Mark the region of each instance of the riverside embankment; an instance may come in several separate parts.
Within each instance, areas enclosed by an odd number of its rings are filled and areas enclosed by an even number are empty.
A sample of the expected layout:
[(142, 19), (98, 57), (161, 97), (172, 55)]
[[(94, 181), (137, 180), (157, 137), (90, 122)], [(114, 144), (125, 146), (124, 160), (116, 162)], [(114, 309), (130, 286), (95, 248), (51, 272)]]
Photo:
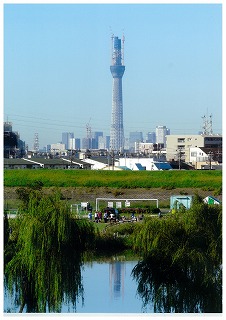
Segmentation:
[(39, 170), (4, 170), (4, 201), (10, 203), (16, 202), (18, 198), (16, 190), (21, 187), (31, 186), (38, 182), (42, 185), (44, 192), (48, 193), (57, 187), (61, 192), (63, 197), (74, 203), (81, 201), (85, 201), (93, 203), (97, 197), (112, 198), (156, 198), (167, 206), (171, 195), (176, 195), (180, 194), (189, 195), (193, 195), (197, 193), (203, 197), (210, 195), (215, 196), (221, 200), (222, 196), (222, 172), (213, 170), (203, 171), (151, 171), (135, 172), (121, 171), (105, 171), (71, 170), (58, 170), (43, 169)]

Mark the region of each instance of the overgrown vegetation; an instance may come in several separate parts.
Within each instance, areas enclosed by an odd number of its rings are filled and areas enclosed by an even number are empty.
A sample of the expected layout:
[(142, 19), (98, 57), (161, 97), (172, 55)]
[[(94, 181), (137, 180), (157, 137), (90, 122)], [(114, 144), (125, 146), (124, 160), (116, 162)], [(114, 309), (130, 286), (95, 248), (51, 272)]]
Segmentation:
[(213, 170), (203, 171), (192, 170), (188, 171), (180, 170), (182, 171), (105, 171), (83, 170), (56, 170), (44, 169), (34, 170), (23, 169), (19, 170), (4, 170), (4, 187), (25, 187), (29, 184), (30, 185), (36, 181), (39, 181), (44, 187), (106, 187), (119, 189), (122, 188), (163, 188), (167, 189), (180, 188), (210, 188), (219, 189), (222, 185), (222, 172)]

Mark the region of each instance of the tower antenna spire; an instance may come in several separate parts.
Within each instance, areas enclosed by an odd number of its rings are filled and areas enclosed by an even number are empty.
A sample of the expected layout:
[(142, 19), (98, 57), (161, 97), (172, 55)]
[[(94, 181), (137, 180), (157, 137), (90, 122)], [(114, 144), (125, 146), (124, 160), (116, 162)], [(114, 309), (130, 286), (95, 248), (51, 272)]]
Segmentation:
[(112, 108), (111, 121), (110, 144), (110, 149), (117, 152), (123, 151), (124, 147), (124, 139), (123, 116), (123, 110), (122, 87), (122, 78), (125, 70), (124, 61), (124, 34), (122, 40), (112, 34), (112, 65), (110, 66), (110, 70), (113, 78), (112, 99)]

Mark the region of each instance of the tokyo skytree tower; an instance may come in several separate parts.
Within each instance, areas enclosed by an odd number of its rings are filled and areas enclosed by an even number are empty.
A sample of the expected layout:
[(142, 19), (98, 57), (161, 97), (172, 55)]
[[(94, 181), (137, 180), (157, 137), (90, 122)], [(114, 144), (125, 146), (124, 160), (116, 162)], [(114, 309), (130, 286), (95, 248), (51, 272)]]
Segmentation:
[(110, 142), (110, 149), (114, 151), (123, 151), (124, 147), (124, 139), (123, 116), (123, 110), (122, 87), (122, 78), (125, 70), (124, 61), (124, 35), (122, 41), (122, 46), (121, 43), (121, 39), (113, 35), (112, 38), (112, 65), (110, 66), (110, 70), (113, 78), (112, 99), (112, 112), (111, 119)]

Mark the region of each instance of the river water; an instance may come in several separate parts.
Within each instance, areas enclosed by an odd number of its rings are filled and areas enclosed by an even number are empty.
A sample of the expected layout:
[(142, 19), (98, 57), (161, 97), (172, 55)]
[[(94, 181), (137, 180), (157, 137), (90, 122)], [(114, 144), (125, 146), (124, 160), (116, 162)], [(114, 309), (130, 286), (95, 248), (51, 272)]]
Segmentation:
[[(186, 312), (184, 313), (202, 312), (211, 312), (221, 313), (221, 303), (222, 295), (218, 287), (212, 287), (201, 290), (188, 283), (179, 283), (175, 287), (174, 283), (165, 285), (162, 297), (159, 289), (152, 291), (156, 286), (155, 282), (148, 281), (150, 272), (148, 263), (143, 265), (143, 281), (138, 284), (136, 280), (132, 278), (131, 272), (138, 262), (137, 260), (128, 261), (124, 256), (114, 256), (116, 257), (106, 258), (101, 261), (93, 261), (84, 264), (81, 269), (82, 283), (84, 290), (82, 295), (77, 298), (76, 306), (74, 307), (72, 303), (62, 303), (61, 314), (70, 315), (74, 313), (78, 315), (91, 314), (141, 314), (146, 315), (158, 312), (165, 313)], [(10, 296), (8, 290), (5, 288), (4, 305), (4, 313), (18, 313), (20, 307), (15, 305), (15, 299), (16, 295)], [(144, 307), (144, 301), (137, 292), (139, 286), (142, 294), (148, 298)], [(157, 302), (160, 307), (154, 310), (154, 305), (153, 301)], [(145, 274), (145, 268), (149, 271)], [(26, 314), (26, 308), (22, 311)]]
[[(113, 257), (109, 262), (95, 262), (85, 263), (82, 269), (82, 281), (84, 289), (83, 300), (80, 296), (76, 305), (76, 311), (72, 305), (62, 305), (62, 313), (132, 313), (153, 312), (152, 308), (146, 309), (142, 309), (142, 299), (136, 294), (137, 286), (136, 282), (131, 275), (132, 270), (137, 263), (137, 261), (124, 261), (115, 257)], [(19, 308), (15, 308), (13, 304), (13, 300), (6, 292), (4, 302), (4, 312), (18, 312)]]
[[(131, 272), (133, 268), (137, 263), (137, 261), (112, 261), (114, 262), (102, 263), (94, 262), (91, 264), (86, 264), (83, 271), (84, 299), (84, 303), (83, 305), (81, 299), (77, 305), (77, 312), (80, 313), (142, 313), (142, 301), (136, 294), (136, 290), (137, 286), (135, 281), (131, 277)], [(67, 313), (67, 309), (65, 306), (62, 311)]]

